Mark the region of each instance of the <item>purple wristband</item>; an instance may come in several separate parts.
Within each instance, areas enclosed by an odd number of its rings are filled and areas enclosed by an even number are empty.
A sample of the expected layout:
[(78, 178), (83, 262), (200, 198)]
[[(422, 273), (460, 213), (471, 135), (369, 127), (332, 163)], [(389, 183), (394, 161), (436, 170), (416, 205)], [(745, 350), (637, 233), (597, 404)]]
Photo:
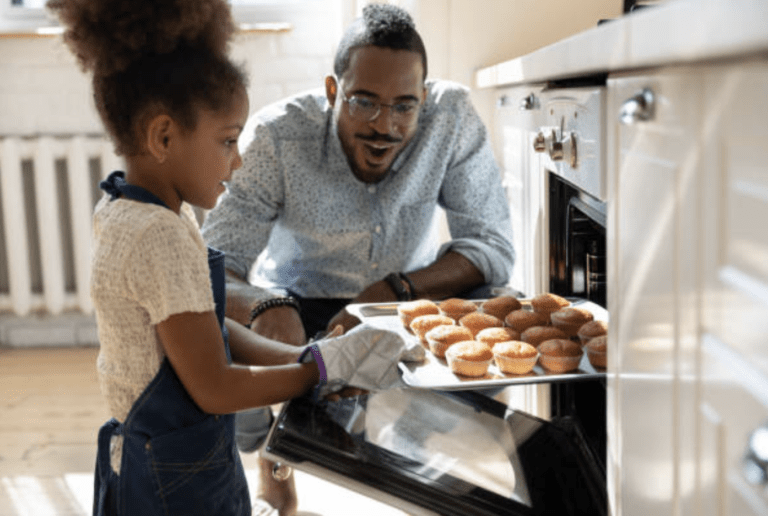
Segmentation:
[(308, 353), (311, 352), (317, 365), (320, 379), (318, 385), (322, 386), (327, 383), (327, 374), (322, 356), (317, 344), (312, 344), (305, 349), (300, 356), (298, 362), (301, 363), (305, 363), (309, 361)]

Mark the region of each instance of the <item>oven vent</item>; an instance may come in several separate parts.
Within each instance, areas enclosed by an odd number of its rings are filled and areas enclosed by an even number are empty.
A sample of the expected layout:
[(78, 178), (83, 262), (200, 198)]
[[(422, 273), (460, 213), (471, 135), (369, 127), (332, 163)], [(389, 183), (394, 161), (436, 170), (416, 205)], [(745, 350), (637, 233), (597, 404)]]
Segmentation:
[(24, 137), (14, 136), (0, 137), (0, 312), (24, 316), (32, 312), (53, 315), (73, 311), (89, 314), (93, 312), (89, 289), (91, 241), (91, 218), (94, 206), (99, 197), (98, 183), (108, 172), (122, 166), (121, 160), (114, 154), (112, 145), (104, 135), (75, 134), (71, 135), (43, 135)]

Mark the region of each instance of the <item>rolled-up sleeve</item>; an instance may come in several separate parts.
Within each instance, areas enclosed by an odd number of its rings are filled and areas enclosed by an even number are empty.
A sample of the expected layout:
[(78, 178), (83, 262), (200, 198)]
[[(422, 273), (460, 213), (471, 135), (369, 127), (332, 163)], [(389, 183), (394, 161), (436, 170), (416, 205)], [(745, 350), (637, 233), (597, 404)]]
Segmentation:
[(269, 129), (263, 125), (257, 125), (254, 130), (253, 137), (243, 153), (243, 166), (234, 172), (226, 192), (220, 198), (215, 208), (208, 213), (202, 228), (202, 233), (208, 244), (226, 253), (226, 267), (247, 279), (251, 268), (261, 253), (266, 247), (273, 227), (283, 205), (284, 182), (282, 176), (282, 166), (279, 157), (279, 150)]

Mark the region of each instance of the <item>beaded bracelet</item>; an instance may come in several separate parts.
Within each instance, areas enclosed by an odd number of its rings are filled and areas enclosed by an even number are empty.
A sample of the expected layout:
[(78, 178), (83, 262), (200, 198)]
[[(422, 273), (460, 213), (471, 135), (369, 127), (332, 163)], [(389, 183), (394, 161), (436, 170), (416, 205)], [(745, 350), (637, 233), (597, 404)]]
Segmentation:
[(251, 312), (248, 326), (250, 327), (255, 319), (264, 312), (272, 308), (283, 306), (288, 306), (292, 307), (298, 311), (300, 311), (300, 306), (297, 300), (293, 297), (284, 297), (280, 298), (275, 298), (264, 301), (254, 307)]

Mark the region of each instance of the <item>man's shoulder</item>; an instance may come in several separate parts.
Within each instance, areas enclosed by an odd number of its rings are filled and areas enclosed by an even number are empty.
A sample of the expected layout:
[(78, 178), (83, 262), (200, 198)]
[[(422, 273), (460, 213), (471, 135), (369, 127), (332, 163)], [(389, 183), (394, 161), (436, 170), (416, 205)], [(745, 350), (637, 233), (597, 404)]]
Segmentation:
[(319, 131), (323, 130), (327, 122), (330, 110), (323, 88), (319, 88), (300, 93), (280, 100), (264, 107), (257, 111), (252, 117), (253, 126), (260, 125), (267, 126), (278, 138), (289, 138), (315, 135)]
[(425, 85), (427, 89), (427, 104), (435, 105), (439, 107), (469, 102), (469, 88), (457, 82), (446, 80), (433, 79), (426, 81)]

